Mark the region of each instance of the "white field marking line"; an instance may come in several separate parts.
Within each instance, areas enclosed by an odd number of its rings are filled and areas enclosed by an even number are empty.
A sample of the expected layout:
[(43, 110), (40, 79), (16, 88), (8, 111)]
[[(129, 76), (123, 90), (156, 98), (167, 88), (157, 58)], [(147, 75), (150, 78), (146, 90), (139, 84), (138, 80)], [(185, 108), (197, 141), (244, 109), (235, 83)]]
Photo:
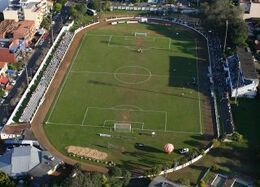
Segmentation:
[(56, 107), (56, 105), (62, 92), (64, 88), (71, 70), (75, 62), (75, 58), (76, 59), (81, 48), (84, 40), (85, 40), (86, 35), (85, 34), (82, 40), (81, 39), (80, 45), (75, 56), (74, 57), (72, 63), (69, 68), (69, 71), (68, 71), (64, 80), (61, 86), (60, 90), (56, 99), (52, 108), (49, 116), (48, 117), (47, 122), (49, 121), (52, 115), (54, 110)]
[[(99, 37), (107, 37), (111, 36), (116, 38), (116, 37), (120, 38), (120, 37), (122, 38), (127, 37), (132, 38), (136, 38), (136, 36), (132, 35), (116, 35), (102, 34), (87, 34), (87, 36), (92, 36), (96, 37), (94, 36)], [(148, 36), (143, 38), (156, 39), (160, 39), (160, 38), (162, 39), (169, 38), (167, 37), (153, 36)], [(188, 39), (187, 41), (189, 41)], [(193, 41), (192, 39), (191, 41)]]
[(50, 124), (51, 125), (56, 125), (69, 126), (81, 126), (81, 124), (73, 123), (61, 123), (49, 122), (44, 123), (48, 125)]
[(112, 39), (112, 35), (110, 35), (109, 37), (108, 44), (108, 48), (110, 45), (110, 43)]
[[(84, 125), (82, 126), (81, 124), (63, 123), (48, 122), (47, 124), (46, 122), (46, 125), (61, 126), (79, 126), (84, 128), (85, 127), (103, 128), (105, 128), (109, 129), (109, 127), (103, 127), (102, 125), (96, 126), (98, 125)], [(162, 132), (171, 133), (191, 134), (200, 134), (200, 132), (184, 131), (176, 131), (166, 130), (168, 131), (161, 130), (147, 129), (131, 128), (134, 130), (150, 131)]]
[(145, 110), (139, 111), (141, 110), (127, 109), (121, 109), (113, 108), (109, 107), (111, 108), (101, 107), (88, 107), (88, 109), (92, 109), (103, 110), (107, 110), (122, 111), (131, 111), (136, 112), (134, 111), (139, 112), (145, 112), (150, 113), (148, 112), (153, 113), (166, 113), (166, 111), (149, 110)]
[(83, 126), (87, 115), (88, 111), (89, 108), (87, 107), (84, 114), (83, 121), (82, 119), (81, 125)]
[(103, 127), (106, 127), (107, 126), (106, 123), (113, 122), (120, 123), (124, 123), (137, 124), (142, 125), (140, 126), (144, 125), (144, 122), (134, 121), (125, 121), (111, 120), (104, 120), (103, 125)]
[(200, 132), (197, 132), (193, 131), (195, 132), (191, 131), (178, 131), (166, 130), (168, 131), (163, 130), (149, 129), (145, 129), (135, 128), (131, 128), (134, 130), (149, 131), (162, 132), (167, 133), (171, 133), (186, 134), (200, 134)]
[(135, 105), (117, 105), (111, 108), (116, 108), (129, 107), (135, 108), (141, 111), (143, 110), (143, 109)]
[[(107, 72), (103, 72), (87, 71), (76, 71), (78, 70), (74, 71), (75, 70), (69, 72), (72, 73), (79, 73), (94, 74), (102, 74), (115, 75), (113, 74), (121, 75), (140, 76), (147, 76), (162, 77), (169, 77), (169, 75), (152, 74), (151, 75), (147, 74), (143, 74), (129, 73), (117, 73)], [(177, 76), (181, 78), (181, 77), (185, 77), (183, 76)]]
[(169, 47), (168, 45), (170, 51), (171, 48), (171, 45), (172, 41), (169, 37)]
[(199, 111), (199, 116), (200, 130), (200, 134), (202, 134), (202, 117), (201, 104), (200, 91), (200, 87), (199, 74), (198, 55), (197, 41), (195, 38), (196, 49), (195, 47), (196, 59), (196, 65), (197, 73), (197, 77), (198, 87), (197, 85), (198, 89), (198, 95), (199, 105), (198, 103)]

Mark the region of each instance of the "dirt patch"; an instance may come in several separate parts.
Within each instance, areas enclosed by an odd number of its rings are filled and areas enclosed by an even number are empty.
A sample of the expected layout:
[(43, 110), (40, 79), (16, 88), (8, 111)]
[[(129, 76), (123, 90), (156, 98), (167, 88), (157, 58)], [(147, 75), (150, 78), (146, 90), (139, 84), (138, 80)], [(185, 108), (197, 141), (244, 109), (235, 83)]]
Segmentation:
[(70, 153), (75, 154), (79, 156), (87, 157), (99, 160), (105, 160), (107, 157), (107, 153), (99, 151), (95, 149), (93, 149), (86, 147), (73, 146), (70, 146), (66, 147), (67, 152)]
[(138, 48), (143, 47), (144, 46), (144, 42), (145, 42), (143, 37), (136, 37), (135, 40), (135, 44), (137, 47)]

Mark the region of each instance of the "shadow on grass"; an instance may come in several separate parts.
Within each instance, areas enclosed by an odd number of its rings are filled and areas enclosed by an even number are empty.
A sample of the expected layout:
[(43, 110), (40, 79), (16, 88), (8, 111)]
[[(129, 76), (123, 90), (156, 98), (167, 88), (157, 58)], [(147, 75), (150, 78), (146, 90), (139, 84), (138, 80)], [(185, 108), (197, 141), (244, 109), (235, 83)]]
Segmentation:
[(163, 151), (157, 148), (150, 146), (146, 145), (144, 146), (135, 146), (136, 149), (147, 152), (158, 153), (165, 153)]

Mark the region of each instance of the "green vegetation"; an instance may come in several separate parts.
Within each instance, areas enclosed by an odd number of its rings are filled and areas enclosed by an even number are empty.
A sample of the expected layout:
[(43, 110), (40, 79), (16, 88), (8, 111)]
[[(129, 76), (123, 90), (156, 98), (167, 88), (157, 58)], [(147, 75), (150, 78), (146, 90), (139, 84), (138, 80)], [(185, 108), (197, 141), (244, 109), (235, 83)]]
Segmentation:
[(54, 11), (56, 12), (60, 12), (62, 8), (62, 4), (59, 3), (55, 3), (53, 7)]
[(74, 24), (72, 30), (74, 30), (78, 28), (79, 27), (84, 26), (88, 24), (92, 21), (93, 21), (93, 18), (92, 17), (87, 15), (86, 12), (86, 8), (85, 4), (81, 5), (82, 4), (78, 4), (70, 7), (70, 11), (69, 11), (71, 16), (72, 16), (74, 20)]
[(9, 177), (9, 176), (4, 173), (5, 172), (0, 171), (0, 186), (3, 187), (14, 187), (15, 185), (15, 184)]
[(230, 46), (230, 47), (234, 47), (234, 45), (245, 45), (247, 37), (247, 27), (245, 22), (242, 18), (242, 13), (238, 6), (236, 6), (229, 0), (216, 0), (209, 3), (207, 3), (203, 4), (202, 9), (203, 10), (202, 17), (203, 17), (202, 21), (203, 25), (207, 30), (211, 30), (215, 32), (220, 36), (222, 42), (223, 41), (224, 41), (225, 32), (226, 28), (226, 20), (228, 20), (228, 25), (229, 25), (228, 29), (227, 42)]
[(4, 90), (3, 92), (2, 88), (0, 88), (0, 97), (3, 97), (4, 95)]
[(49, 30), (51, 25), (51, 20), (49, 16), (48, 15), (44, 17), (43, 18), (43, 19), (41, 23), (41, 27), (47, 30)]
[[(54, 181), (54, 186), (68, 187), (73, 186), (80, 186), (97, 187), (101, 187), (123, 186), (127, 186), (131, 177), (131, 173), (125, 170), (121, 170), (120, 168), (115, 167), (110, 169), (108, 174), (103, 174), (95, 172), (84, 172), (80, 170), (79, 166), (81, 165), (78, 164), (74, 165), (72, 170), (69, 174), (68, 176), (64, 176), (62, 181)], [(118, 178), (118, 176), (123, 176), (124, 178), (122, 179)]]
[(235, 123), (236, 131), (238, 131), (244, 138), (248, 140), (249, 147), (252, 148), (256, 148), (260, 146), (260, 142), (259, 140), (260, 134), (260, 130), (259, 126), (260, 122), (260, 118), (258, 117), (260, 105), (260, 99), (258, 98), (256, 99), (239, 99), (238, 101), (239, 105), (232, 105), (232, 110)]

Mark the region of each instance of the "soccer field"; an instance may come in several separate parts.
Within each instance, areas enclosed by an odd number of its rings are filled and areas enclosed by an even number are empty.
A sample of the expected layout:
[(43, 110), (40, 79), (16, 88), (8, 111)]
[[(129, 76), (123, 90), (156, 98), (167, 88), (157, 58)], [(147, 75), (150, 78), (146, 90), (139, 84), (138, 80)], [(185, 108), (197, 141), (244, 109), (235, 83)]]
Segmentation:
[[(108, 140), (98, 137), (97, 133), (119, 134), (113, 128), (115, 123), (122, 123), (131, 124), (132, 131), (126, 135), (132, 138), (126, 142), (110, 139), (109, 142), (128, 149), (129, 151), (134, 150), (134, 142), (150, 142), (150, 145), (159, 149), (164, 143), (181, 140), (179, 145), (185, 145), (184, 141), (189, 135), (202, 135), (202, 124), (201, 97), (199, 89), (199, 76), (197, 50), (197, 42), (190, 32), (179, 26), (174, 27), (144, 24), (120, 25), (108, 26), (87, 32), (81, 41), (68, 72), (59, 90), (46, 118), (44, 128), (51, 142), (63, 152), (66, 146), (73, 145), (93, 147), (109, 153), (110, 159), (118, 159), (117, 153), (105, 148)], [(149, 132), (154, 131), (158, 133), (159, 140), (151, 142), (150, 137), (139, 137), (137, 132)], [(55, 137), (55, 132), (60, 133), (61, 137)]]

